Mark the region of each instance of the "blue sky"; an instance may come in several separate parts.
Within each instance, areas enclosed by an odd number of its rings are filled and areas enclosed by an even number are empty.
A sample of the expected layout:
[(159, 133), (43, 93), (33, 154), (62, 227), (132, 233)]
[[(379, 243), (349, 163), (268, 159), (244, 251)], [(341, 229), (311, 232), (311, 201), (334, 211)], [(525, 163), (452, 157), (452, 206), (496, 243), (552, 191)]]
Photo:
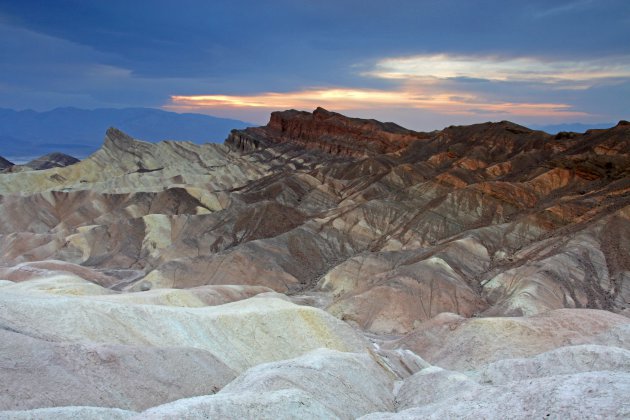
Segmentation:
[(350, 115), (394, 121), (414, 129), (436, 129), (447, 125), (506, 119), (526, 124), (593, 123), (630, 119), (630, 0), (496, 1), (311, 0), (227, 1), (180, 0), (176, 1), (0, 0), (0, 107), (45, 110), (68, 105), (85, 108), (142, 106), (230, 117), (263, 124), (272, 110), (291, 108), (312, 110), (318, 105)]

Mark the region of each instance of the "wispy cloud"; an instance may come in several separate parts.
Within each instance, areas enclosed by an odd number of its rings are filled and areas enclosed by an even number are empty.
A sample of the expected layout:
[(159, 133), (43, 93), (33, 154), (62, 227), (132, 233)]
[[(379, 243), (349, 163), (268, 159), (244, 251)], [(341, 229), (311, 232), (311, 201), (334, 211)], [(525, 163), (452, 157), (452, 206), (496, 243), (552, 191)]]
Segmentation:
[(539, 18), (544, 18), (563, 14), (572, 12), (577, 11), (583, 10), (594, 4), (594, 0), (579, 0), (577, 1), (569, 2), (563, 5), (554, 7), (539, 11), (534, 14), (534, 17)]
[(604, 59), (586, 60), (551, 60), (534, 57), (511, 57), (433, 54), (386, 58), (378, 61), (372, 70), (362, 73), (366, 76), (388, 79), (404, 80), (417, 79), (444, 79), (461, 78), (480, 79), (492, 81), (546, 83), (544, 84), (575, 83), (583, 86), (588, 82), (592, 82), (620, 78), (630, 78), (630, 56), (614, 57)]

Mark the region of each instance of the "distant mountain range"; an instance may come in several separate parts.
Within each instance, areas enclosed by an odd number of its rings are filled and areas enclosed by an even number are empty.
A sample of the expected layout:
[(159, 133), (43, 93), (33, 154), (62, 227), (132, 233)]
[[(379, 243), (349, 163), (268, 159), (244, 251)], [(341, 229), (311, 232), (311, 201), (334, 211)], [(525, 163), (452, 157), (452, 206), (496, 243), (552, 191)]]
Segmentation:
[(181, 114), (148, 108), (102, 109), (87, 110), (71, 108), (59, 108), (45, 112), (38, 112), (30, 110), (20, 111), (0, 108), (0, 155), (10, 160), (25, 162), (37, 156), (52, 152), (61, 152), (81, 158), (85, 157), (98, 149), (102, 144), (105, 132), (111, 126), (121, 129), (137, 138), (148, 141), (175, 140), (186, 140), (198, 143), (213, 142), (222, 142), (228, 135), (232, 129), (238, 129), (253, 125), (239, 120), (227, 119), (198, 114)]
[(559, 132), (573, 132), (582, 133), (590, 129), (602, 129), (609, 128), (615, 126), (615, 123), (596, 123), (592, 124), (572, 123), (565, 123), (567, 124), (544, 125), (532, 125), (528, 127), (537, 130), (541, 130), (551, 134), (556, 134)]
[[(105, 131), (112, 126), (120, 129), (137, 138), (153, 142), (164, 140), (185, 140), (197, 143), (214, 142), (223, 142), (232, 129), (240, 129), (256, 125), (238, 120), (221, 118), (199, 114), (182, 114), (150, 108), (99, 109), (89, 110), (67, 107), (44, 112), (39, 112), (31, 110), (17, 111), (10, 109), (0, 108), (0, 155), (16, 163), (24, 163), (42, 155), (54, 152), (60, 152), (83, 159), (101, 146)], [(575, 124), (533, 125), (529, 128), (545, 131), (552, 134), (562, 131), (582, 132), (594, 128), (609, 128), (616, 124)]]

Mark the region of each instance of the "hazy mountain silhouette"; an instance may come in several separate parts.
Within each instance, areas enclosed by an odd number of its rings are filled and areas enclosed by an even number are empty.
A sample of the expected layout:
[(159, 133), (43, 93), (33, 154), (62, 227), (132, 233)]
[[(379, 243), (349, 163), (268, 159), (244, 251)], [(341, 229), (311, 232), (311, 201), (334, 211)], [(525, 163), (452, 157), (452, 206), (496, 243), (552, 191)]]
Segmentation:
[(615, 125), (614, 123), (598, 123), (594, 124), (572, 123), (563, 123), (565, 124), (542, 125), (531, 125), (530, 128), (544, 131), (551, 134), (556, 134), (559, 132), (573, 132), (582, 133), (590, 129), (602, 129), (609, 128)]
[(148, 108), (102, 109), (88, 110), (69, 107), (56, 109), (45, 112), (38, 112), (30, 110), (20, 111), (0, 108), (0, 155), (10, 158), (21, 158), (25, 161), (36, 156), (52, 152), (61, 152), (79, 157), (85, 157), (99, 148), (103, 140), (103, 134), (109, 126), (119, 127), (135, 137), (149, 141), (157, 141), (170, 139), (187, 140), (198, 143), (211, 142), (222, 142), (232, 129), (254, 125), (237, 120), (227, 119), (198, 114), (181, 114)]

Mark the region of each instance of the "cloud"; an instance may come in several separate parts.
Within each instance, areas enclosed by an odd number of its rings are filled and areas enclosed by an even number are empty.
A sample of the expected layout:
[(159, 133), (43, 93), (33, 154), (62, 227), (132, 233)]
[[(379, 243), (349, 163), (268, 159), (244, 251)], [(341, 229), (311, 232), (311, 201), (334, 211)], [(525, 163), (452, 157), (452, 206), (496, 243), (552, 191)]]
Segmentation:
[(404, 105), (411, 106), (415, 99), (407, 93), (381, 90), (367, 89), (332, 88), (313, 88), (284, 93), (274, 92), (267, 92), (251, 95), (211, 95), (171, 96), (172, 105), (194, 107), (233, 107), (238, 108), (245, 107), (282, 109), (287, 108), (309, 108), (313, 106), (319, 106), (333, 105), (337, 109), (350, 109), (359, 107), (365, 107), (395, 105)]
[(179, 111), (199, 112), (223, 109), (241, 110), (261, 108), (274, 110), (291, 108), (304, 109), (312, 109), (318, 106), (327, 107), (338, 111), (377, 108), (403, 108), (422, 109), (443, 114), (460, 115), (484, 115), (566, 117), (579, 117), (587, 114), (574, 110), (570, 105), (559, 103), (523, 103), (508, 101), (490, 102), (479, 96), (458, 92), (438, 92), (424, 91), (412, 86), (389, 90), (332, 88), (314, 88), (282, 93), (276, 92), (267, 92), (250, 95), (174, 95), (164, 108)]
[(570, 2), (563, 5), (554, 7), (539, 11), (534, 14), (534, 17), (539, 18), (543, 18), (550, 17), (583, 10), (588, 8), (595, 2), (592, 0), (580, 0), (576, 1)]
[(130, 70), (109, 64), (113, 55), (102, 53), (91, 48), (62, 39), (0, 22), (0, 56), (12, 58), (0, 61), (0, 76), (11, 96), (0, 98), (0, 106), (9, 106), (22, 105), (26, 107), (46, 108), (50, 105), (96, 106), (100, 102), (94, 99), (94, 92), (100, 89), (111, 91), (113, 86), (120, 85), (131, 78)]
[(43, 109), (69, 105), (82, 107), (163, 106), (169, 110), (198, 112), (259, 122), (265, 121), (270, 111), (289, 108), (312, 109), (320, 105), (350, 115), (396, 121), (417, 129), (438, 128), (438, 123), (448, 125), (499, 119), (545, 123), (568, 121), (597, 122), (626, 118), (630, 93), (630, 54), (627, 50), (629, 1), (625, 0), (570, 0), (518, 2), (439, 2), (399, 1), (395, 7), (385, 8), (376, 0), (358, 2), (299, 2), (282, 0), (282, 7), (270, 8), (265, 2), (210, 2), (191, 0), (188, 8), (162, 1), (150, 10), (134, 2), (75, 2), (72, 12), (48, 2), (9, 2), (0, 7), (0, 56), (11, 57), (0, 62), (0, 106)]
[(573, 120), (586, 121), (601, 117), (593, 106), (578, 100), (596, 90), (609, 86), (624, 86), (630, 84), (630, 55), (585, 60), (550, 60), (532, 56), (508, 57), (485, 55), (460, 55), (441, 53), (377, 59), (366, 71), (365, 64), (355, 66), (359, 82), (382, 81), (384, 87), (375, 88), (338, 86), (309, 87), (282, 92), (270, 91), (248, 94), (205, 94), (173, 95), (164, 108), (180, 112), (225, 113), (232, 117), (246, 115), (251, 120), (261, 120), (260, 116), (265, 112), (281, 109), (313, 109), (318, 106), (352, 114), (361, 111), (389, 109), (398, 114), (403, 108), (441, 116), (449, 116), (455, 121), (477, 119), (510, 119), (520, 121), (538, 121), (551, 122)]
[(0, 13), (0, 57), (11, 57), (0, 62), (0, 107), (45, 110), (61, 106), (72, 106), (85, 108), (139, 106), (158, 106), (169, 98), (170, 92), (175, 91), (185, 92), (189, 91), (214, 89), (228, 84), (206, 79), (192, 78), (152, 78), (136, 74), (132, 69), (116, 63), (123, 61), (115, 54), (102, 52), (92, 47), (3, 22)]
[(630, 56), (609, 57), (604, 59), (560, 60), (552, 60), (526, 56), (519, 57), (482, 56), (466, 55), (431, 54), (385, 58), (377, 61), (373, 69), (363, 73), (364, 76), (394, 80), (443, 79), (464, 79), (512, 82), (524, 82), (548, 84), (565, 84), (570, 89), (575, 84), (582, 86), (589, 82), (595, 82), (613, 79), (630, 79)]

